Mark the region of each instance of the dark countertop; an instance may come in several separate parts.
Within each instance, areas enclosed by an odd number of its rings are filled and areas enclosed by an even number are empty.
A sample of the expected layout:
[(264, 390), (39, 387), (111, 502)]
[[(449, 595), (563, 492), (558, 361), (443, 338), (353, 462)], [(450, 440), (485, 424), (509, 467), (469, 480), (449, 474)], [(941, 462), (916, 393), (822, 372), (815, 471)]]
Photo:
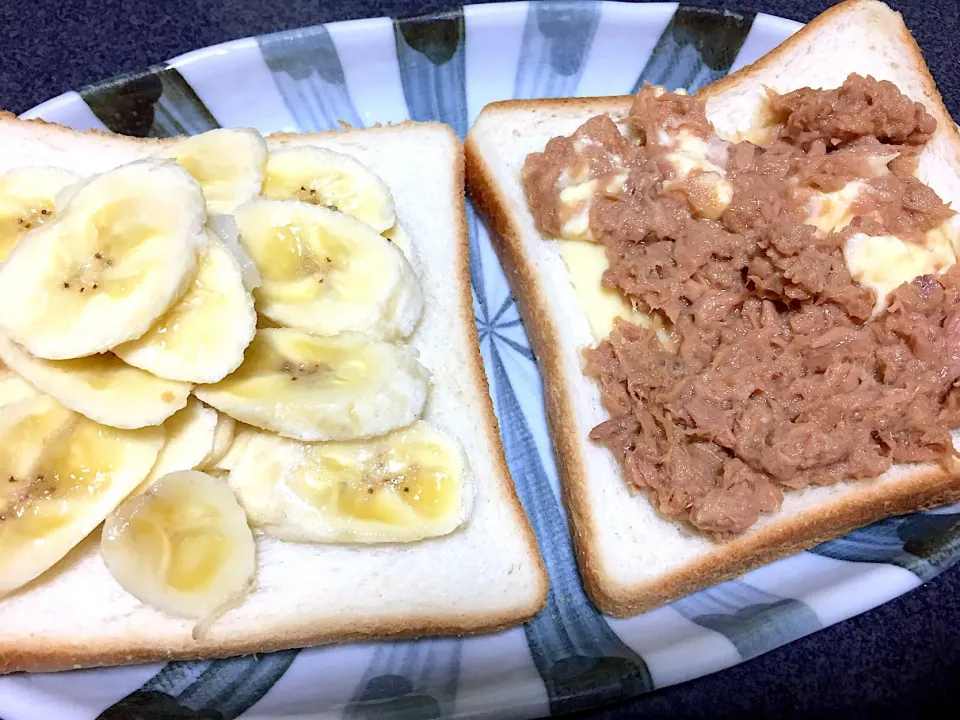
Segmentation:
[[(651, 717), (917, 717), (960, 696), (960, 567), (955, 567), (926, 585), (879, 608), (720, 673), (659, 691), (598, 715), (609, 719), (642, 714)], [(11, 1), (0, 3), (3, 61), (0, 65), (0, 107), (17, 113), (60, 93), (126, 71), (139, 69), (196, 48), (235, 38), (335, 20), (384, 15), (405, 16), (451, 8), (453, 0), (280, 0), (127, 0), (33, 0), (30, 11)], [(887, 0), (901, 12), (920, 45), (952, 115), (960, 119), (960, 11), (957, 0)], [(806, 21), (833, 3), (822, 0), (696, 0), (700, 4), (760, 11)]]

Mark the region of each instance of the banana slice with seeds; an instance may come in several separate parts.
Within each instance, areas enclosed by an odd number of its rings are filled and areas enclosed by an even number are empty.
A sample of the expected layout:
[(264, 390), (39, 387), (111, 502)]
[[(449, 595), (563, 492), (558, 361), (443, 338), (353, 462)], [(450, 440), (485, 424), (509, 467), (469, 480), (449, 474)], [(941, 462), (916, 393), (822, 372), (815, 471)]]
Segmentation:
[(148, 474), (164, 441), (164, 430), (160, 427), (129, 431), (104, 427), (64, 408), (50, 397), (39, 395), (0, 408), (0, 515), (0, 595), (5, 595), (41, 575), (91, 532)]
[(141, 160), (94, 177), (73, 193), (65, 207), (56, 207), (59, 218), (32, 231), (30, 242), (20, 242), (0, 268), (0, 324), (8, 335), (35, 356), (50, 359), (71, 359), (95, 354), (142, 335), (186, 290), (207, 247), (203, 198), (199, 185), (179, 166), (166, 162)]
[(10, 171), (0, 175), (0, 261), (5, 260), (24, 234), (30, 230), (54, 218), (56, 195), (64, 188), (78, 181), (79, 176), (61, 169), (49, 167), (27, 167)]
[(425, 404), (429, 379), (428, 372), (416, 359), (415, 350), (378, 341), (356, 333), (346, 333), (333, 337), (322, 338), (294, 329), (261, 329), (247, 350), (244, 362), (235, 372), (216, 384), (196, 387), (195, 393), (198, 398), (240, 421), (305, 441), (354, 439), (374, 437), (411, 423), (419, 417)]
[(341, 211), (370, 225), (379, 233), (391, 228), (395, 222), (395, 208), (391, 191), (382, 179), (353, 157), (324, 148), (309, 146), (274, 150), (269, 153), (262, 191), (263, 197), (279, 200), (296, 200)]
[(134, 429), (161, 423), (185, 405), (192, 388), (191, 384), (158, 378), (144, 371), (126, 364), (110, 353), (69, 360), (51, 361), (32, 357), (8, 338), (0, 334), (0, 358), (12, 369), (42, 392), (53, 397), (66, 407), (102, 424), (123, 429)]
[(256, 315), (252, 296), (244, 287), (240, 265), (234, 256), (214, 233), (208, 231), (208, 253), (201, 262), (195, 278), (185, 295), (140, 338), (114, 347), (114, 353), (129, 364), (168, 379), (199, 383), (216, 382), (237, 368), (243, 360), (244, 351), (253, 338), (256, 327)]
[(155, 463), (148, 476), (140, 486), (142, 491), (164, 476), (173, 472), (193, 469), (199, 467), (213, 450), (218, 419), (218, 413), (195, 398), (190, 396), (185, 407), (169, 418), (164, 424), (166, 435), (166, 441)]
[(246, 443), (228, 478), (252, 522), (277, 538), (296, 542), (363, 543), (410, 542), (448, 534), (464, 522), (469, 513), (472, 497), (465, 456), (458, 442), (421, 421), (371, 442), (321, 443), (307, 444), (258, 431)]
[(260, 313), (284, 326), (301, 328), (322, 335), (334, 335), (346, 331), (355, 331), (386, 340), (403, 339), (412, 333), (422, 313), (423, 297), (413, 268), (400, 250), (361, 221), (336, 211), (292, 201), (256, 200), (238, 209), (234, 216), (244, 244), (261, 272), (262, 284), (255, 292)]
[(101, 539), (101, 551), (105, 565), (120, 585), (142, 602), (171, 615), (209, 621), (243, 597), (252, 585), (256, 564), (255, 542), (244, 513), (228, 484), (197, 471), (184, 471), (166, 475), (146, 491), (127, 500), (106, 519)]
[(180, 141), (158, 152), (155, 156), (173, 160), (186, 169), (199, 183), (203, 190), (208, 213), (212, 215), (229, 213), (243, 203), (259, 195), (263, 181), (267, 157), (267, 146), (259, 132), (251, 129), (215, 129)]

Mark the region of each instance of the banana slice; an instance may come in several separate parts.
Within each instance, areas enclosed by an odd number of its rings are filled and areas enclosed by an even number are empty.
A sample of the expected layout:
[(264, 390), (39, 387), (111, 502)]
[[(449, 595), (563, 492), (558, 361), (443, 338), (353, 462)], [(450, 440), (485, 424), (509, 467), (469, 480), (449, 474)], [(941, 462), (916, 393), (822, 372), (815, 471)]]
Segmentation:
[(412, 333), (422, 313), (423, 297), (415, 273), (402, 252), (364, 223), (340, 212), (292, 201), (257, 200), (240, 207), (234, 216), (243, 239), (261, 273), (262, 286), (255, 291), (260, 313), (285, 326), (301, 328), (322, 335), (334, 335), (346, 331), (355, 331), (386, 340), (403, 339)]
[(414, 349), (373, 340), (356, 332), (320, 339), (297, 329), (261, 329), (251, 344), (239, 369), (215, 385), (197, 386), (195, 393), (198, 398), (240, 421), (305, 441), (356, 439), (374, 437), (409, 424), (419, 417), (425, 404), (429, 379), (427, 370), (417, 361)]
[(179, 165), (157, 161), (141, 161), (96, 176), (74, 192), (65, 207), (58, 206), (59, 219), (33, 230), (29, 243), (19, 243), (0, 269), (0, 324), (9, 336), (33, 355), (48, 359), (70, 359), (95, 354), (142, 335), (187, 289), (208, 243), (202, 228), (206, 217), (200, 187)]
[(214, 430), (212, 448), (195, 468), (201, 470), (216, 468), (218, 464), (227, 454), (234, 443), (236, 426), (236, 421), (226, 414), (213, 411), (218, 415)]
[(4, 366), (0, 365), (0, 407), (20, 401), (41, 394), (33, 386), (24, 380), (15, 372)]
[(393, 226), (380, 234), (401, 250), (408, 261), (412, 264), (416, 262), (413, 244), (409, 236), (399, 221)]
[[(230, 472), (242, 455), (245, 448), (252, 438), (261, 433), (266, 432), (257, 428), (241, 423), (236, 423), (233, 438), (226, 453), (219, 459), (200, 469), (212, 472)], [(222, 414), (221, 417), (229, 417)]]
[(271, 151), (268, 156), (262, 192), (263, 197), (279, 200), (297, 200), (341, 211), (370, 225), (379, 233), (391, 228), (395, 222), (395, 208), (393, 198), (389, 188), (382, 179), (353, 157), (320, 147), (297, 147)]
[(307, 444), (258, 431), (248, 442), (227, 478), (252, 522), (277, 538), (296, 542), (355, 543), (411, 542), (450, 533), (464, 522), (468, 515), (472, 498), (464, 453), (456, 441), (421, 421), (371, 442), (321, 443)]
[(66, 407), (102, 424), (123, 429), (134, 429), (162, 423), (174, 413), (184, 407), (192, 387), (188, 384), (159, 378), (124, 363), (117, 357), (109, 353), (70, 360), (51, 361), (32, 357), (8, 338), (0, 334), (0, 357), (9, 367), (42, 392), (53, 397)]
[(199, 467), (213, 450), (218, 419), (218, 413), (195, 398), (190, 396), (185, 407), (169, 418), (164, 424), (166, 435), (166, 441), (155, 463), (148, 476), (140, 486), (141, 490), (145, 489), (167, 474), (178, 471), (191, 470)]
[(64, 408), (50, 397), (39, 395), (3, 407), (0, 411), (0, 498), (0, 595), (5, 595), (44, 573), (94, 529), (147, 475), (163, 445), (164, 430), (160, 427), (129, 431), (104, 427)]
[(216, 382), (235, 370), (242, 363), (244, 351), (253, 338), (256, 327), (256, 315), (252, 296), (244, 287), (240, 266), (236, 259), (213, 232), (208, 231), (208, 251), (201, 263), (193, 283), (182, 298), (140, 338), (114, 347), (114, 353), (129, 364), (168, 379), (199, 383)]
[(252, 259), (239, 241), (239, 230), (232, 215), (219, 215), (208, 218), (208, 228), (216, 234), (226, 247), (235, 257), (241, 268), (244, 286), (250, 293), (262, 284), (261, 276)]
[(120, 585), (142, 602), (170, 615), (191, 618), (209, 618), (241, 598), (251, 587), (256, 566), (255, 542), (244, 513), (230, 488), (223, 482), (198, 471), (184, 471), (166, 475), (146, 491), (127, 500), (106, 519), (101, 539), (101, 551), (105, 565)]
[(263, 181), (267, 157), (266, 143), (255, 129), (215, 129), (180, 141), (173, 145), (158, 152), (155, 156), (174, 160), (183, 167), (199, 182), (206, 200), (207, 212), (212, 215), (229, 213), (243, 203), (259, 195)]
[(56, 195), (65, 187), (79, 181), (79, 176), (61, 169), (44, 167), (28, 167), (10, 171), (0, 175), (0, 261), (5, 260), (23, 235), (31, 229), (41, 225), (54, 217)]

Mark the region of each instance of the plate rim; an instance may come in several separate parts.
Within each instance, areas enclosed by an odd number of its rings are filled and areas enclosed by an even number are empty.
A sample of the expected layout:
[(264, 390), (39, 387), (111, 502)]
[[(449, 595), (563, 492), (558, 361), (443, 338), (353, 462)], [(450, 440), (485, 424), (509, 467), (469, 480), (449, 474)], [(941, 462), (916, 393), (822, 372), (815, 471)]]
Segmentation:
[[(187, 51), (168, 59), (151, 64), (144, 68), (127, 71), (94, 81), (77, 88), (72, 88), (29, 108), (17, 116), (22, 119), (37, 119), (49, 112), (55, 112), (76, 102), (80, 91), (120, 83), (154, 74), (165, 69), (182, 67), (209, 61), (215, 57), (229, 54), (262, 38), (277, 38), (293, 33), (310, 31), (315, 28), (362, 29), (366, 26), (385, 21), (427, 21), (445, 18), (456, 14), (456, 9), (415, 15), (403, 17), (377, 16), (318, 23), (232, 39)], [(587, 0), (602, 6), (615, 6), (628, 12), (642, 14), (681, 5), (708, 11), (721, 15), (740, 14), (734, 10), (682, 2), (630, 2), (626, 0)], [(503, 2), (487, 2), (457, 6), (465, 18), (469, 12), (483, 22), (496, 20), (498, 15), (508, 15), (510, 11), (538, 0), (507, 0)], [(768, 26), (770, 30), (787, 37), (803, 27), (804, 23), (768, 13), (756, 12), (753, 24), (759, 21)]]
[[(178, 68), (210, 62), (257, 43), (259, 38), (282, 37), (299, 32), (308, 32), (315, 28), (341, 28), (349, 32), (363, 32), (365, 28), (382, 22), (407, 21), (426, 21), (444, 18), (459, 12), (455, 11), (422, 14), (396, 18), (385, 16), (361, 18), (308, 25), (238, 38), (191, 50), (145, 68), (114, 75), (76, 89), (71, 89), (38, 104), (20, 114), (20, 118), (36, 118), (48, 113), (55, 114), (63, 112), (76, 102), (84, 102), (78, 91), (112, 84), (118, 84), (137, 78), (155, 74), (169, 68)], [(459, 10), (465, 19), (470, 14), (479, 22), (494, 22), (518, 6), (527, 6), (527, 1), (498, 3), (494, 2), (463, 6)], [(753, 24), (762, 23), (767, 31), (785, 38), (804, 25), (800, 22), (768, 13), (756, 13)], [(596, 0), (601, 6), (614, 5), (640, 16), (656, 7), (675, 6), (679, 3), (653, 3), (640, 4), (615, 0)], [(902, 594), (898, 592), (870, 607), (860, 607), (853, 614), (822, 623), (825, 627), (861, 614)], [(679, 4), (689, 7), (696, 7), (726, 14), (727, 10), (684, 3)], [(709, 672), (719, 672), (731, 666), (724, 664), (721, 668)], [(735, 661), (734, 665), (746, 662), (745, 658)], [(703, 676), (698, 672), (693, 678)], [(657, 689), (666, 686), (658, 684)]]

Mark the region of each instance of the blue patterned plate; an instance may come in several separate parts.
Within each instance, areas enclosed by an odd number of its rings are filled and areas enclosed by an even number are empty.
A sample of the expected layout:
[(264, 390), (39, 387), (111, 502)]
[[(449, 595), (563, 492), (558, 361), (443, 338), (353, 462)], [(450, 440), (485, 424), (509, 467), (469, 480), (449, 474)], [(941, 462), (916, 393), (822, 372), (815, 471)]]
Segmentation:
[[(34, 718), (301, 718), (318, 716), (424, 718), (484, 715), (541, 716), (597, 706), (722, 669), (878, 605), (933, 577), (960, 557), (960, 507), (888, 520), (628, 621), (599, 616), (582, 591), (571, 550), (546, 429), (539, 379), (523, 328), (484, 229), (470, 213), (472, 278), (482, 351), (510, 465), (521, 498), (537, 532), (553, 583), (547, 607), (527, 625), (493, 636), (358, 645), (293, 651), (235, 659), (0, 678), (0, 717), (10, 720)], [(440, 16), (397, 21), (384, 18), (319, 26), (243, 40), (193, 52), (156, 67), (61, 95), (24, 114), (75, 126), (153, 137), (200, 132), (220, 126), (253, 126), (264, 132), (326, 130), (344, 121), (359, 126), (413, 119), (445, 121), (462, 136), (485, 103), (506, 98), (632, 93), (644, 80), (694, 90), (759, 57), (794, 32), (798, 24), (768, 16), (714, 11), (669, 4), (634, 5), (611, 2), (518, 2), (475, 6)]]

